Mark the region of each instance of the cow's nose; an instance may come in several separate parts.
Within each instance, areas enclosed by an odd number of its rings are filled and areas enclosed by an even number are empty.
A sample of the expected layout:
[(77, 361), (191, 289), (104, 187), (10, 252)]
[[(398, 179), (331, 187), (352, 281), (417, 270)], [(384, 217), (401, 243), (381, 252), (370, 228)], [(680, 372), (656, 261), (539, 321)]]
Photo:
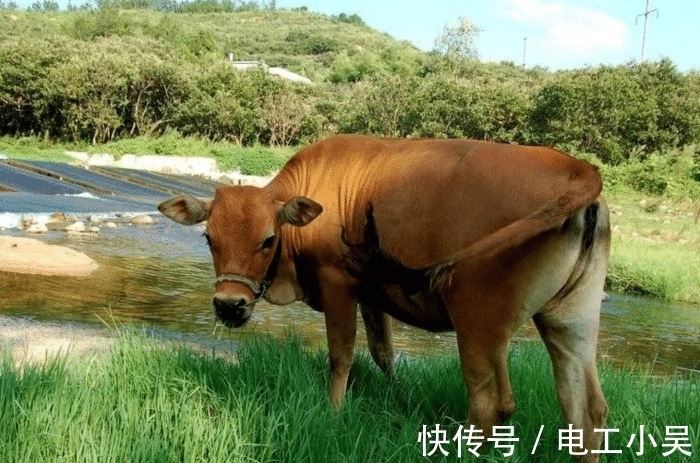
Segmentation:
[(213, 299), (213, 304), (217, 317), (228, 325), (229, 323), (233, 326), (240, 326), (247, 320), (246, 307), (249, 302), (245, 297), (223, 297), (215, 296)]

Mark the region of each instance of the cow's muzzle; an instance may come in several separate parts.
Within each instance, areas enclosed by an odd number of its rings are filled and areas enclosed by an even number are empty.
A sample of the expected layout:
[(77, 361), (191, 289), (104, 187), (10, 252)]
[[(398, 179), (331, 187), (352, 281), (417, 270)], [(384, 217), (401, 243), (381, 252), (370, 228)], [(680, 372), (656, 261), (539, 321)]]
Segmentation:
[(216, 316), (228, 327), (238, 327), (243, 325), (250, 317), (256, 302), (264, 296), (271, 285), (275, 276), (280, 259), (281, 253), (281, 245), (279, 240), (271, 262), (266, 271), (262, 281), (258, 283), (245, 276), (233, 273), (225, 273), (217, 276), (213, 283), (215, 290), (220, 284), (228, 282), (237, 283), (247, 287), (252, 292), (253, 300), (241, 295), (230, 295), (220, 291), (215, 294), (213, 298), (213, 304)]
[(212, 301), (215, 313), (218, 319), (227, 327), (239, 327), (245, 324), (252, 314), (254, 305), (248, 298), (241, 296), (233, 296), (217, 293), (214, 296)]

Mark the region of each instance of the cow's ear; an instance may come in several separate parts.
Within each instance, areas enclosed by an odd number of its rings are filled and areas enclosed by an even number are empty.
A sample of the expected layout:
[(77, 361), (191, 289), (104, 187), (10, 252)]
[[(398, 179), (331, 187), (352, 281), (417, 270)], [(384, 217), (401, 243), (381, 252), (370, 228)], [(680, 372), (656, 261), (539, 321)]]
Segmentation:
[(180, 195), (161, 203), (158, 207), (159, 211), (174, 221), (184, 225), (193, 225), (205, 221), (208, 216), (210, 202), (200, 200), (188, 195)]
[(323, 210), (322, 206), (314, 201), (308, 198), (300, 196), (296, 196), (283, 205), (280, 214), (282, 223), (288, 223), (295, 226), (303, 226), (314, 220)]

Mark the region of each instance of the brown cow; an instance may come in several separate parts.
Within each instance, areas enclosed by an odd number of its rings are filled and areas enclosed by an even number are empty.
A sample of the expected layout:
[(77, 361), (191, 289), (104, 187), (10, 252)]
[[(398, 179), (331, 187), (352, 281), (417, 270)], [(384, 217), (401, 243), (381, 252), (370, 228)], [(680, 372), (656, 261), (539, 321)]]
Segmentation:
[(592, 165), (550, 148), (517, 146), (465, 140), (400, 140), (338, 135), (310, 145), (293, 156), (270, 183), (262, 188), (246, 186), (219, 187), (211, 202), (180, 195), (159, 205), (160, 212), (180, 223), (190, 225), (204, 221), (217, 277), (213, 304), (217, 317), (227, 326), (240, 326), (249, 318), (257, 300), (263, 297), (272, 304), (287, 304), (300, 299), (325, 315), (331, 371), (331, 403), (339, 408), (344, 396), (356, 338), (356, 312), (359, 302), (372, 357), (386, 373), (394, 370), (390, 317), (432, 331), (456, 330), (462, 369), (470, 399), (469, 420), (488, 434), (515, 410), (506, 362), (510, 339), (522, 323), (532, 317), (552, 357), (558, 395), (567, 422), (584, 431), (585, 460), (595, 461), (600, 436), (593, 428), (604, 428), (608, 408), (600, 387), (595, 363), (601, 299), (609, 252), (608, 208), (599, 196), (602, 188), (601, 176)]

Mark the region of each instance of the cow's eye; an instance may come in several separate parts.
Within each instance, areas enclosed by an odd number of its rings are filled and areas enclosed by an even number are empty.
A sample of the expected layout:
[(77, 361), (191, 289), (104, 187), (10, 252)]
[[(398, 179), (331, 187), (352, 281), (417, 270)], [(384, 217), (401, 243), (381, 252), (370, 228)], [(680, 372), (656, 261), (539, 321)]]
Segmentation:
[(273, 235), (265, 239), (261, 246), (262, 251), (263, 250), (267, 250), (271, 249), (274, 244), (275, 240), (275, 236)]
[(205, 237), (207, 244), (210, 248), (212, 246), (212, 242), (210, 236), (205, 232), (201, 235)]

